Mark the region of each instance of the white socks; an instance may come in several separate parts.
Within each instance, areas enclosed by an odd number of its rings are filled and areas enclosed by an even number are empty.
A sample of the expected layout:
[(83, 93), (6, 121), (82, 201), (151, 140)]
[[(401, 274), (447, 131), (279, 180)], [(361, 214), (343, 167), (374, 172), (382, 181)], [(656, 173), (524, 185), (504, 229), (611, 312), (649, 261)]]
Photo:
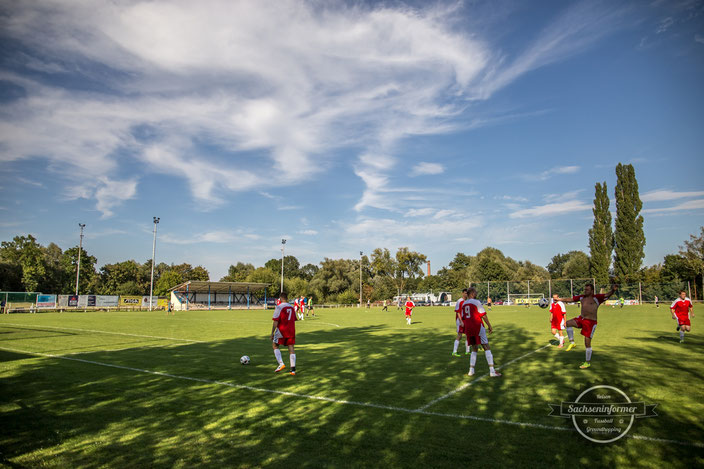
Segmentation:
[(281, 353), (280, 349), (276, 348), (278, 349), (274, 349), (274, 353), (277, 361), (279, 364), (279, 365), (283, 365), (283, 362)]
[(564, 337), (563, 335), (559, 335), (559, 344), (562, 345), (564, 344)]
[(296, 363), (296, 355), (294, 354), (290, 354), (290, 365), (292, 369), (295, 369)]
[(477, 352), (473, 351), (471, 352), (470, 361), (470, 368), (474, 368), (476, 364), (477, 356)]
[(457, 353), (458, 348), (459, 344), (459, 340), (455, 340), (454, 343), (453, 353)]
[(680, 329), (679, 333), (680, 335), (680, 340), (684, 340), (685, 332), (683, 329)]
[(574, 331), (572, 327), (567, 327), (566, 329), (570, 342), (574, 342)]
[(587, 347), (586, 350), (586, 362), (590, 362), (592, 355), (592, 349), (591, 347)]
[(554, 336), (555, 338), (559, 340), (561, 336), (560, 337), (559, 333), (555, 333)]
[(491, 375), (492, 374), (496, 373), (495, 372), (492, 352), (490, 350), (486, 350), (485, 353), (486, 358), (489, 365)]
[(470, 344), (469, 346), (468, 342), (466, 342), (466, 352), (469, 353), (471, 349)]
[(411, 318), (409, 317), (405, 319), (407, 320), (406, 321), (408, 325), (411, 325)]

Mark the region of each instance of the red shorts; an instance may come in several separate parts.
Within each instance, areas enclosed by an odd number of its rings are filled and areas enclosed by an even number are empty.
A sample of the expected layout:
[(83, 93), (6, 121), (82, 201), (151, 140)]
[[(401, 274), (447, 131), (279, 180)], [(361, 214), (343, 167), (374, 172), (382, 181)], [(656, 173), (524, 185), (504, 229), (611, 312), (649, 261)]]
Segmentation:
[(468, 335), (467, 338), (467, 343), (470, 345), (481, 345), (481, 340), (479, 335)]
[(595, 332), (597, 324), (597, 321), (592, 320), (584, 318), (581, 316), (571, 319), (576, 322), (578, 328), (581, 328), (581, 334), (586, 337), (592, 338)]
[(275, 343), (279, 345), (285, 345), (283, 346), (294, 345), (295, 343), (295, 337), (280, 337), (282, 338), (278, 338), (278, 339)]
[(687, 315), (677, 315), (677, 317), (678, 325), (683, 326), (681, 325), (691, 326), (691, 322), (690, 319), (689, 314), (685, 314)]
[(405, 314), (407, 316), (411, 316), (412, 314), (412, 312), (406, 311)]
[(561, 318), (555, 318), (554, 316), (552, 320), (551, 318), (551, 327), (552, 329), (563, 330), (565, 329), (565, 319), (563, 315)]
[(456, 319), (456, 329), (458, 334), (464, 334), (465, 332), (465, 330), (463, 322), (458, 319)]

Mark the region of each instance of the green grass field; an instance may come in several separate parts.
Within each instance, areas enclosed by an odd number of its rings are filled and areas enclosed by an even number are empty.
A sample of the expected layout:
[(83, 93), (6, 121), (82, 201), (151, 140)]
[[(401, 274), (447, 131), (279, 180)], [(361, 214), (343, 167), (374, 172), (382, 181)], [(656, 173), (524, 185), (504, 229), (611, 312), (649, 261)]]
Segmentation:
[[(581, 335), (576, 350), (567, 352), (549, 344), (548, 312), (535, 307), (496, 307), (489, 314), (495, 329), (490, 339), (495, 359), (504, 376), (490, 379), (484, 354), (479, 354), (476, 377), (467, 376), (469, 357), (451, 357), (454, 324), (452, 308), (416, 308), (413, 326), (406, 325), (401, 312), (357, 309), (318, 310), (318, 318), (297, 323), (297, 376), (272, 373), (276, 365), (269, 340), (271, 311), (189, 311), (166, 317), (163, 312), (59, 313), (3, 315), (0, 319), (0, 463), (10, 467), (313, 467), (559, 467), (594, 466), (695, 467), (704, 465), (704, 339), (695, 317), (692, 334), (681, 345), (667, 308), (629, 306), (624, 309), (601, 307), (591, 369), (579, 370), (585, 352)], [(609, 445), (589, 442), (577, 433), (569, 420), (548, 416), (550, 404), (558, 404), (593, 384), (610, 384), (625, 390), (632, 399), (658, 404), (656, 418), (638, 419), (627, 437)], [(250, 355), (251, 365), (241, 366), (239, 356)], [(569, 306), (568, 318), (576, 315), (576, 306)]]

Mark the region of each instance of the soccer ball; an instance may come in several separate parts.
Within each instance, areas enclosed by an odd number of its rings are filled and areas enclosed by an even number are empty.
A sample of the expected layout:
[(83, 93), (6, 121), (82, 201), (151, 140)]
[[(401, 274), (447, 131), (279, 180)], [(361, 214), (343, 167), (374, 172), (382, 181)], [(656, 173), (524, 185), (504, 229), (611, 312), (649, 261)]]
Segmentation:
[(246, 365), (250, 363), (250, 357), (246, 355), (245, 355), (240, 358), (240, 362), (242, 365)]
[(549, 301), (548, 299), (543, 297), (538, 300), (538, 303), (539, 307), (543, 308), (547, 308), (549, 305)]

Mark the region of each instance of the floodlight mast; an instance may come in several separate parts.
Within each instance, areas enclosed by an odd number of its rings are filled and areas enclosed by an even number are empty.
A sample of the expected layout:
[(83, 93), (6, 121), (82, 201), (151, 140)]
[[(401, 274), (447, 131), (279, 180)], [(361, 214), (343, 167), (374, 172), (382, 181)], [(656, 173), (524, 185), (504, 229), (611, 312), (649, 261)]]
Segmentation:
[(287, 240), (282, 238), (281, 243), (282, 245), (281, 250), (282, 254), (281, 261), (281, 283), (280, 292), (284, 292), (284, 255), (285, 245)]
[(81, 255), (82, 247), (83, 231), (86, 225), (79, 223), (80, 231), (79, 249), (78, 256), (77, 267), (76, 280), (76, 284), (75, 295), (79, 295), (79, 289), (80, 269)]
[(157, 226), (160, 220), (160, 217), (153, 217), (154, 228), (153, 229), (153, 245), (152, 260), (151, 273), (150, 290), (149, 311), (152, 311), (153, 299), (153, 284), (154, 276), (155, 254), (156, 238), (157, 230)]
[(363, 251), (359, 251), (360, 259), (360, 263), (359, 261), (360, 267), (360, 295), (359, 306), (361, 309), (363, 300), (362, 297), (362, 261)]

